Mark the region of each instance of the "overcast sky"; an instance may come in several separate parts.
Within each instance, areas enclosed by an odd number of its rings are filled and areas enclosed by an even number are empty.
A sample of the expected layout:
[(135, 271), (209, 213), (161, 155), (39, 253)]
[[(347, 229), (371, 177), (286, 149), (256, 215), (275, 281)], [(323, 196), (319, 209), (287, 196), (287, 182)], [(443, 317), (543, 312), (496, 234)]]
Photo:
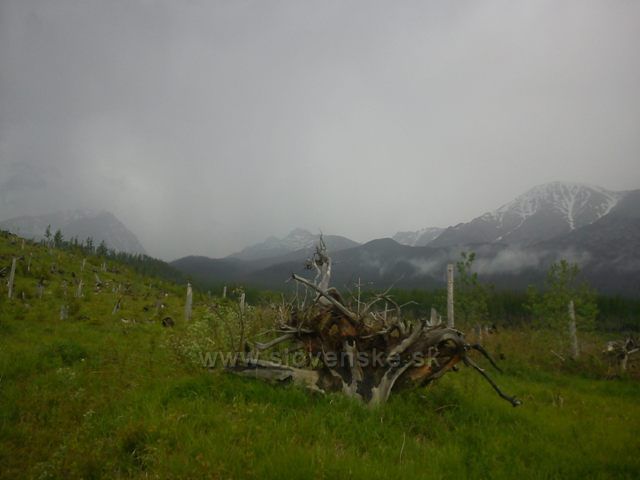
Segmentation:
[(446, 226), (470, 219), (503, 204), (534, 185), (554, 180), (585, 182), (616, 190), (640, 188), (640, 1), (512, 1), (228, 1), (0, 0), (0, 219), (78, 207), (110, 210), (137, 234), (149, 253), (169, 260), (186, 254), (225, 255), (272, 234), (282, 236), (295, 227), (345, 235), (360, 241), (427, 226)]

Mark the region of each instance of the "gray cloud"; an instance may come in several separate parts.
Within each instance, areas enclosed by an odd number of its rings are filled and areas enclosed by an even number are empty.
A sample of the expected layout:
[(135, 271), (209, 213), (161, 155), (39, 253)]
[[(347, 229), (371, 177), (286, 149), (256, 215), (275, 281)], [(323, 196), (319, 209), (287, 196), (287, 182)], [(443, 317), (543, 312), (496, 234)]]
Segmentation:
[(559, 261), (563, 259), (569, 262), (578, 264), (581, 268), (587, 265), (591, 259), (590, 253), (572, 248), (562, 250), (557, 252), (541, 250), (526, 249), (515, 246), (509, 246), (498, 251), (494, 257), (479, 257), (475, 263), (474, 267), (474, 271), (482, 275), (492, 275), (510, 273), (517, 274), (525, 270), (534, 269), (546, 269), (550, 263)]
[(297, 226), (366, 240), (404, 230), (466, 221), (505, 202), (535, 184), (558, 179), (598, 184), (611, 189), (639, 188), (640, 64), (640, 3), (599, 1), (485, 2), (423, 2), (189, 1), (55, 1), (5, 0), (0, 5), (0, 217), (78, 207), (111, 210), (136, 232), (149, 252), (167, 259), (190, 253), (224, 255), (271, 234), (280, 235)]

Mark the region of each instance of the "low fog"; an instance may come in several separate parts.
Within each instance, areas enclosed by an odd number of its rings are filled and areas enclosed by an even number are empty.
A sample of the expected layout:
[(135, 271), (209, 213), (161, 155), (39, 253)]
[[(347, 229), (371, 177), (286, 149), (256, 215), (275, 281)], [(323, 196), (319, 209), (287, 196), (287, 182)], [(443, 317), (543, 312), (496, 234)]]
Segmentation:
[[(640, 54), (640, 1), (451, 2), (289, 1), (0, 1), (0, 218), (77, 208), (108, 209), (134, 231), (150, 254), (169, 260), (188, 254), (223, 256), (270, 235), (282, 236), (295, 227), (344, 235), (359, 241), (394, 235), (395, 231), (456, 224), (498, 207), (534, 185), (555, 180), (582, 182), (617, 190), (640, 188)], [(499, 258), (481, 268), (500, 270), (499, 260), (511, 264), (514, 258)]]

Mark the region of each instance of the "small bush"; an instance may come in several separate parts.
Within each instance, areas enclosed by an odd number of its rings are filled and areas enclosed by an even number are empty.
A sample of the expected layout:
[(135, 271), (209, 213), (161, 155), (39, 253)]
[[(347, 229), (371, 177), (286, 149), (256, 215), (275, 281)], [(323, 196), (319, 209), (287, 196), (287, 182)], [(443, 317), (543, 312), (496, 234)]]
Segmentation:
[(55, 344), (48, 348), (44, 353), (44, 357), (51, 360), (52, 359), (59, 358), (64, 366), (70, 366), (87, 358), (88, 355), (86, 349), (77, 343), (69, 341), (70, 342), (63, 342)]

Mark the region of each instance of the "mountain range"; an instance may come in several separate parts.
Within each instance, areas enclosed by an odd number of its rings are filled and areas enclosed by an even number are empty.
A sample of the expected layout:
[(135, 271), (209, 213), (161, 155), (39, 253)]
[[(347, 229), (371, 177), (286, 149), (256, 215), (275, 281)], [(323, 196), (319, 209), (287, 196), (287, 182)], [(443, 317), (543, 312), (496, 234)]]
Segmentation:
[(135, 235), (118, 219), (112, 213), (105, 211), (79, 210), (68, 210), (43, 215), (15, 217), (4, 221), (0, 221), (0, 229), (6, 230), (24, 237), (39, 240), (43, 239), (47, 228), (50, 224), (52, 233), (59, 229), (66, 240), (77, 237), (79, 241), (85, 241), (89, 236), (93, 239), (95, 246), (104, 241), (108, 248), (127, 253), (145, 253), (145, 249)]
[[(470, 221), (443, 229), (428, 228), (415, 232), (398, 232), (393, 238), (379, 239), (360, 245), (343, 237), (325, 237), (334, 262), (333, 279), (337, 286), (350, 285), (359, 280), (383, 288), (391, 284), (403, 287), (433, 288), (443, 285), (446, 264), (458, 260), (462, 250), (476, 251), (475, 268), (484, 280), (505, 288), (525, 288), (528, 284), (541, 282), (549, 264), (562, 258), (581, 264), (583, 277), (602, 292), (640, 296), (640, 190), (613, 192), (599, 187), (565, 182), (554, 182), (535, 187), (495, 210), (485, 213)], [(304, 273), (304, 263), (318, 238), (298, 228), (282, 240), (273, 238), (226, 258), (186, 257), (172, 262), (173, 266), (187, 274), (209, 283), (240, 282), (278, 289), (292, 272)]]
[[(303, 229), (298, 228), (293, 230), (284, 238), (278, 238), (273, 236), (260, 243), (249, 246), (238, 252), (229, 256), (241, 260), (256, 260), (281, 256), (293, 253), (299, 251), (305, 251), (312, 252), (320, 237), (320, 234), (314, 234)], [(359, 243), (345, 237), (334, 235), (324, 235), (323, 238), (327, 248), (332, 251), (336, 251), (357, 246)]]
[(427, 227), (417, 231), (402, 231), (395, 234), (392, 239), (401, 244), (411, 246), (425, 246), (437, 238), (446, 229), (438, 227)]

